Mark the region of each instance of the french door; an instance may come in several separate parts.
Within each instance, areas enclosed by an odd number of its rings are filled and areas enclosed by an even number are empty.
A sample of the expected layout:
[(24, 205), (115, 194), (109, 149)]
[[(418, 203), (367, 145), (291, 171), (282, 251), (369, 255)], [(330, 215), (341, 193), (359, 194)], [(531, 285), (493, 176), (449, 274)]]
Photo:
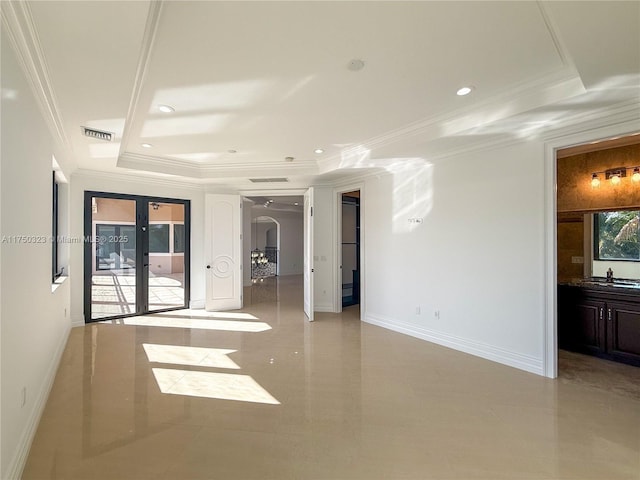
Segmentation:
[(188, 307), (189, 291), (190, 202), (185, 200), (96, 192), (85, 192), (84, 231), (85, 238), (84, 259), (84, 303), (85, 323), (161, 311), (179, 309)]

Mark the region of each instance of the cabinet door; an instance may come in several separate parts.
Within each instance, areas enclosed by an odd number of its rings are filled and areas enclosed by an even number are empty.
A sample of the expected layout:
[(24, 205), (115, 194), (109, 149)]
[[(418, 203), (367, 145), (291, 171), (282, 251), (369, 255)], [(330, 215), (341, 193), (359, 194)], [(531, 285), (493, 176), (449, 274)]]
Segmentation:
[(571, 315), (568, 319), (567, 330), (567, 335), (569, 343), (568, 348), (580, 352), (594, 354), (604, 353), (606, 344), (605, 319), (604, 320), (605, 308), (605, 302), (599, 301), (582, 299), (577, 301)]
[(640, 306), (636, 304), (620, 302), (609, 302), (607, 305), (607, 352), (611, 359), (622, 362), (640, 366)]

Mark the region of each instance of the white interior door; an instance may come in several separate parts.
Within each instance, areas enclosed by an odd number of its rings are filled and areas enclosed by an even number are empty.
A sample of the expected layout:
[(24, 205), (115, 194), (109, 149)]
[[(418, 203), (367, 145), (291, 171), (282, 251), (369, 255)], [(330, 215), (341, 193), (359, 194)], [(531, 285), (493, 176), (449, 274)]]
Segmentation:
[(242, 308), (242, 240), (241, 236), (242, 222), (241, 199), (239, 195), (206, 194), (205, 203), (205, 239), (206, 265), (206, 310), (215, 311), (237, 309)]
[(313, 275), (314, 271), (313, 264), (313, 189), (311, 186), (304, 195), (304, 286), (304, 312), (310, 322), (314, 320), (314, 310), (313, 293), (314, 289), (313, 280)]

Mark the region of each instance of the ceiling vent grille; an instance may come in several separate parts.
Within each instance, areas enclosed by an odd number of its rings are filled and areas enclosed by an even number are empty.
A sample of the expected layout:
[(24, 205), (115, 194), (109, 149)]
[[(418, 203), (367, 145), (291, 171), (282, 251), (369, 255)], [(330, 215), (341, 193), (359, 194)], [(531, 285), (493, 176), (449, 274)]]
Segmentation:
[(249, 180), (254, 183), (278, 183), (289, 182), (288, 178), (250, 178)]
[(110, 142), (113, 140), (114, 135), (113, 133), (85, 127), (81, 127), (84, 135), (88, 137), (103, 140)]

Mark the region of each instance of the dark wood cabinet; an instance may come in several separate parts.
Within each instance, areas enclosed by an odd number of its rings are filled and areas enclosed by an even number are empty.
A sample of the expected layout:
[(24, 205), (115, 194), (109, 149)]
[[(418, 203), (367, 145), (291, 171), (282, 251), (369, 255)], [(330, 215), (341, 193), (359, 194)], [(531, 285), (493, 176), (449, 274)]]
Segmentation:
[(589, 288), (573, 285), (559, 285), (558, 290), (558, 327), (559, 347), (565, 349), (598, 356), (612, 360), (640, 366), (640, 291), (629, 289), (616, 289), (615, 287)]
[(640, 305), (638, 304), (624, 302), (609, 302), (607, 306), (607, 353), (615, 360), (638, 365), (640, 366)]

